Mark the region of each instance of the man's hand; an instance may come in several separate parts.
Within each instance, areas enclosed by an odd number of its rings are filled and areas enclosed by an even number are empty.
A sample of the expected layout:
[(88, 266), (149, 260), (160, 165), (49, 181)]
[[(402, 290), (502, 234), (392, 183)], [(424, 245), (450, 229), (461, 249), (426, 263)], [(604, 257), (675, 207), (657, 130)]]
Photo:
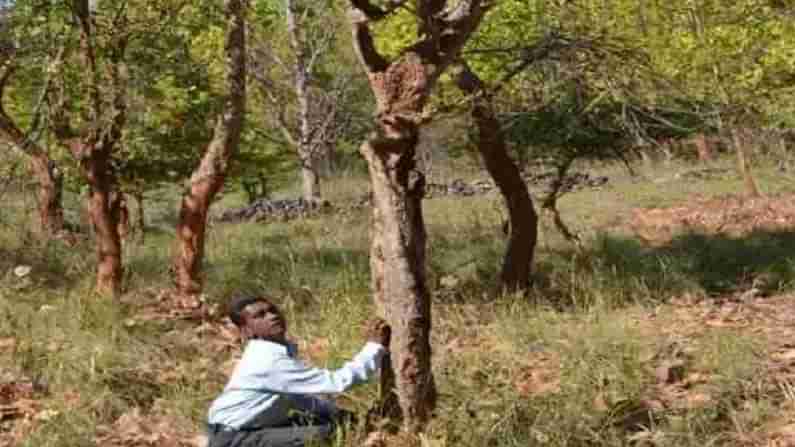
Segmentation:
[(365, 325), (365, 337), (368, 341), (380, 344), (388, 349), (390, 343), (391, 329), (387, 323), (381, 318), (371, 318)]

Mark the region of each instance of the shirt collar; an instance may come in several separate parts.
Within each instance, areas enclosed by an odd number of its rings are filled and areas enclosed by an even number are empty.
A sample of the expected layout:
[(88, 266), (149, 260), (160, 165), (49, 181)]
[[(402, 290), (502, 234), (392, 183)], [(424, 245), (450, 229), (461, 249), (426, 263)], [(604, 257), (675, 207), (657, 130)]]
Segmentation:
[(288, 341), (286, 345), (279, 343), (267, 340), (257, 339), (252, 339), (247, 343), (254, 343), (261, 344), (267, 348), (265, 349), (279, 353), (285, 354), (291, 357), (296, 356), (298, 352), (298, 348), (296, 344)]

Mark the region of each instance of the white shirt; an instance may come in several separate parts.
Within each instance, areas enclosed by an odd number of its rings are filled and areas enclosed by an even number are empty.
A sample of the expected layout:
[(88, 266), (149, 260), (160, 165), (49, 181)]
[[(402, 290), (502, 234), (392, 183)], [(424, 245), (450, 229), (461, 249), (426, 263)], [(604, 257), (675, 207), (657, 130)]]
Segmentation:
[(209, 410), (208, 423), (221, 424), (237, 429), (244, 427), (273, 427), (286, 423), (292, 411), (306, 411), (332, 417), (337, 410), (332, 402), (308, 396), (310, 394), (331, 394), (342, 393), (354, 385), (367, 381), (378, 369), (385, 350), (379, 343), (367, 342), (362, 350), (341, 368), (333, 371), (308, 366), (295, 357), (296, 351), (295, 345), (286, 346), (278, 343), (262, 340), (249, 340), (242, 356), (222, 394), (214, 400)]

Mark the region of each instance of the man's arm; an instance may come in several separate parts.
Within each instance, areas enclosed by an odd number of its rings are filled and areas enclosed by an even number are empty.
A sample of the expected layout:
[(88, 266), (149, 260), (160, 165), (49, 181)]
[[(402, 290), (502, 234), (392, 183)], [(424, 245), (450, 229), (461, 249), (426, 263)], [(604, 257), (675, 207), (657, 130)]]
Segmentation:
[(275, 393), (302, 394), (335, 394), (344, 392), (354, 385), (365, 382), (370, 379), (379, 368), (385, 349), (382, 345), (374, 342), (368, 342), (360, 352), (350, 361), (337, 370), (330, 370), (308, 366), (300, 360), (286, 356), (278, 359), (265, 375), (264, 387)]

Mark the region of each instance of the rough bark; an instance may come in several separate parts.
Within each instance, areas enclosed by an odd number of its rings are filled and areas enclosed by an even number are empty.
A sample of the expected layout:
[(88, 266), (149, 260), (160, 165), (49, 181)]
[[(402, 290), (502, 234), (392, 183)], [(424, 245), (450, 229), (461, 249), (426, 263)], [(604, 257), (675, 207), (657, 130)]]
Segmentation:
[(504, 199), (509, 212), (510, 232), (509, 239), (500, 277), (500, 285), (502, 290), (509, 293), (528, 290), (533, 258), (538, 235), (538, 218), (530, 194), (517, 166), (508, 154), (504, 136), (500, 123), (495, 114), (492, 103), (483, 83), (474, 73), (462, 64), (457, 74), (457, 85), (465, 94), (472, 95), (473, 105), (471, 114), (478, 130), (477, 147), (488, 172), (494, 180)]
[(431, 309), (425, 274), (425, 252), (426, 236), (421, 205), (424, 192), (425, 179), (415, 165), (415, 156), (423, 109), (439, 76), (453, 61), (485, 13), (483, 2), (475, 0), (462, 0), (446, 11), (447, 2), (440, 0), (420, 0), (415, 4), (420, 28), (417, 42), (404, 50), (396, 61), (389, 62), (376, 50), (370, 31), (370, 23), (385, 18), (404, 1), (391, 2), (390, 10), (384, 10), (365, 0), (351, 0), (349, 13), (355, 49), (377, 100), (376, 131), (359, 149), (368, 162), (373, 201), (371, 263), (374, 299), (392, 328), (391, 357), (404, 431), (414, 434), (423, 430), (435, 405), (436, 393), (431, 367), (431, 354), (429, 338), (431, 327)]
[(225, 0), (225, 9), (227, 20), (226, 42), (225, 49), (227, 61), (227, 98), (222, 113), (217, 119), (212, 138), (199, 165), (192, 175), (181, 202), (179, 218), (176, 229), (176, 252), (174, 260), (177, 293), (184, 295), (195, 295), (202, 291), (201, 265), (203, 260), (206, 227), (208, 212), (213, 199), (222, 187), (231, 161), (239, 145), (245, 109), (246, 60), (245, 53), (245, 0)]
[(740, 130), (735, 128), (731, 132), (732, 140), (736, 153), (737, 169), (744, 182), (746, 195), (753, 198), (762, 196), (754, 177), (748, 164), (748, 150), (747, 146), (744, 142)]
[(117, 297), (121, 292), (123, 274), (121, 240), (118, 230), (118, 226), (120, 211), (120, 201), (116, 198), (115, 181), (109, 162), (110, 148), (106, 146), (102, 147), (87, 147), (88, 143), (75, 138), (66, 143), (72, 153), (79, 162), (81, 170), (89, 185), (87, 204), (89, 221), (94, 234), (97, 269), (95, 289), (97, 293)]
[[(411, 431), (419, 431), (428, 419), (435, 403), (435, 388), (430, 366), (430, 294), (427, 288), (425, 272), (425, 247), (426, 237), (421, 204), (424, 193), (424, 178), (414, 165), (414, 150), (417, 142), (415, 137), (400, 141), (372, 138), (362, 146), (361, 152), (368, 162), (373, 191), (373, 240), (371, 250), (371, 261), (375, 299), (393, 330), (392, 359), (396, 374), (394, 379), (398, 389), (397, 395), (406, 428)], [(395, 153), (394, 143), (403, 146)], [(384, 378), (387, 383), (393, 379)]]
[(90, 182), (92, 186), (89, 196), (89, 213), (95, 234), (95, 248), (97, 256), (97, 274), (95, 290), (102, 295), (118, 296), (121, 292), (123, 274), (121, 238), (118, 230), (119, 214), (120, 210), (119, 206), (120, 202), (114, 199), (113, 182), (106, 169), (88, 167), (86, 170), (93, 174), (94, 180)]

